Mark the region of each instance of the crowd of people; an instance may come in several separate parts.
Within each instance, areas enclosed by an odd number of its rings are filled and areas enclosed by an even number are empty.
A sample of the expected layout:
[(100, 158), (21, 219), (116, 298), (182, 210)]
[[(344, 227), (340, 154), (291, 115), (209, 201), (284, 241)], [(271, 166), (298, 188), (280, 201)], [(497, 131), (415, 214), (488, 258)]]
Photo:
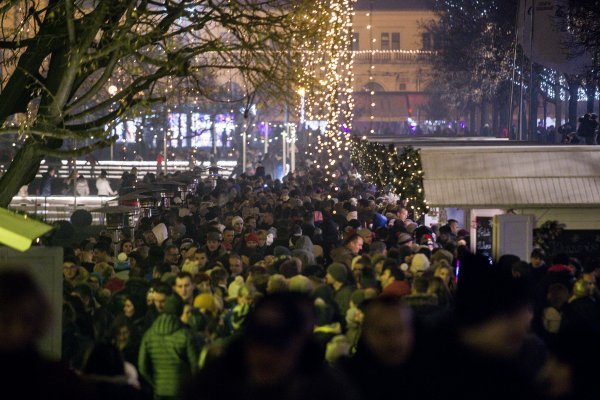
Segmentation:
[[(333, 180), (314, 167), (302, 168), (276, 181), (259, 166), (252, 175), (218, 179), (215, 184), (200, 184), (184, 203), (140, 219), (133, 238), (124, 230), (120, 241), (114, 243), (112, 234), (82, 238), (64, 249), (62, 362), (73, 372), (70, 396), (80, 390), (92, 398), (217, 399), (372, 399), (394, 396), (411, 399), (461, 398), (466, 399), (597, 399), (592, 373), (598, 356), (600, 259), (577, 260), (561, 254), (550, 259), (537, 247), (527, 261), (508, 254), (493, 263), (484, 256), (471, 253), (469, 233), (455, 219), (426, 227), (407, 202), (360, 180), (353, 168), (337, 171)], [(11, 298), (15, 285), (2, 284), (4, 275), (0, 277), (0, 321), (11, 321), (3, 299)], [(35, 335), (21, 346), (0, 346), (0, 355), (28, 348)]]

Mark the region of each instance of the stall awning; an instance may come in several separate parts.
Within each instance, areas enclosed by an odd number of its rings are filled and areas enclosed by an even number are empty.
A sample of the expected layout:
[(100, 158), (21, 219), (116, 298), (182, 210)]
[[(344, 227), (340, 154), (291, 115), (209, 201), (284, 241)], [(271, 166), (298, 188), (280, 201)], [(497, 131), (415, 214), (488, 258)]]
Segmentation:
[(600, 207), (600, 150), (592, 146), (548, 146), (542, 147), (518, 146), (514, 147), (441, 147), (421, 149), (422, 165), (424, 173), (424, 188), (427, 201), (432, 206), (468, 208), (567, 207)]

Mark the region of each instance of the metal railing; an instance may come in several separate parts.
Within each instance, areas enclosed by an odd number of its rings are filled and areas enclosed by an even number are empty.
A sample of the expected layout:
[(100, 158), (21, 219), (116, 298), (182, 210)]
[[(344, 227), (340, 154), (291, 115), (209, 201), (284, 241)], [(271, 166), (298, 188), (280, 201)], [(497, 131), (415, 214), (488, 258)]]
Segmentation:
[(434, 51), (420, 50), (365, 50), (354, 51), (354, 62), (358, 64), (368, 63), (379, 64), (387, 64), (413, 62), (428, 62), (438, 54)]

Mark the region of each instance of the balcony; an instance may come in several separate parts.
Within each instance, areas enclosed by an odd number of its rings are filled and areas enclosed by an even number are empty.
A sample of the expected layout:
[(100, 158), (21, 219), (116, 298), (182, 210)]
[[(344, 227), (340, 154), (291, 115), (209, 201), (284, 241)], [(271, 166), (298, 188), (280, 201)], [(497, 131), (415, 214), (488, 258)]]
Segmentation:
[(358, 64), (388, 64), (411, 63), (424, 63), (429, 62), (436, 56), (437, 52), (424, 50), (361, 50), (357, 51), (353, 51), (354, 57), (354, 62)]

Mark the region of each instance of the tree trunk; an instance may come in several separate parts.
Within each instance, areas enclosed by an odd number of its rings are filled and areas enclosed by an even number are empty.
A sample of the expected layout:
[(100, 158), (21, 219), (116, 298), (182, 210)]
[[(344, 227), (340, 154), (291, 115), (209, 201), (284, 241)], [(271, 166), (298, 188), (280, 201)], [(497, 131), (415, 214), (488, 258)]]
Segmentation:
[(574, 80), (569, 80), (569, 111), (568, 120), (574, 132), (577, 128), (578, 110), (577, 111), (578, 101), (578, 97), (579, 83)]
[(557, 130), (562, 124), (562, 102), (560, 94), (562, 90), (560, 86), (560, 74), (557, 72), (555, 76), (555, 83), (554, 87), (555, 99), (555, 113), (556, 123), (555, 123)]
[(501, 113), (502, 107), (495, 102), (493, 102), (492, 105), (492, 136), (497, 137), (499, 136), (500, 129)]
[(480, 133), (486, 136), (490, 135), (489, 129), (484, 129), (485, 125), (488, 123), (487, 118), (487, 102), (483, 99), (480, 106), (480, 116), (479, 129)]
[(30, 142), (26, 142), (18, 151), (5, 174), (0, 179), (0, 207), (6, 208), (10, 203), (12, 199), (18, 192), (23, 185), (28, 184), (34, 179), (44, 155), (39, 154), (34, 144)]
[(476, 136), (476, 131), (475, 133), (476, 125), (476, 107), (474, 103), (470, 101), (469, 108), (469, 125), (470, 135), (472, 136)]
[(596, 92), (596, 88), (595, 81), (593, 80), (589, 80), (591, 81), (587, 83), (586, 88), (587, 101), (586, 108), (586, 112), (589, 113), (593, 113), (594, 111), (595, 100)]
[(538, 99), (537, 83), (535, 79), (533, 79), (532, 82), (533, 83), (530, 88), (529, 114), (529, 125), (527, 137), (529, 141), (537, 141), (536, 133), (537, 129), (537, 122), (539, 102)]

